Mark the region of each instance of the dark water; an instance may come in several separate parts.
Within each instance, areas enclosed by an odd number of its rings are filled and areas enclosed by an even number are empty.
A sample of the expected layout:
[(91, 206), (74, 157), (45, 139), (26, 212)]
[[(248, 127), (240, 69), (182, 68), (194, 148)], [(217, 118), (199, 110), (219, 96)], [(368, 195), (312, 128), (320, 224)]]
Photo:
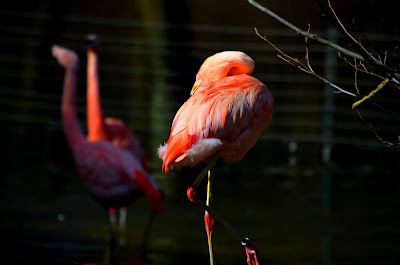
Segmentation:
[[(2, 173), (0, 180), (2, 253), (0, 264), (105, 264), (186, 264), (207, 264), (209, 260), (202, 210), (188, 202), (186, 190), (202, 167), (161, 174), (161, 162), (156, 156), (156, 148), (167, 139), (171, 123), (177, 109), (187, 98), (197, 70), (206, 57), (222, 50), (243, 50), (256, 60), (255, 76), (267, 84), (275, 98), (275, 110), (272, 123), (255, 147), (237, 164), (228, 166), (218, 162), (215, 169), (214, 208), (218, 210), (259, 248), (262, 264), (400, 264), (400, 183), (397, 145), (386, 147), (367, 126), (370, 122), (380, 136), (393, 143), (398, 143), (399, 119), (367, 104), (360, 107), (365, 123), (350, 107), (354, 99), (333, 92), (318, 81), (291, 67), (277, 58), (271, 48), (253, 33), (257, 26), (284, 49), (299, 58), (304, 58), (304, 44), (302, 40), (253, 9), (245, 2), (222, 1), (216, 6), (215, 1), (179, 1), (173, 6), (161, 1), (122, 1), (110, 3), (79, 2), (57, 3), (43, 1), (22, 6), (9, 3), (1, 10), (0, 39), (0, 102)], [(150, 156), (151, 172), (165, 190), (166, 214), (156, 218), (148, 240), (147, 259), (143, 259), (137, 251), (150, 213), (150, 204), (145, 200), (139, 200), (128, 209), (126, 246), (110, 249), (106, 214), (86, 193), (80, 181), (61, 127), (60, 108), (63, 72), (48, 52), (52, 44), (57, 43), (76, 50), (81, 58), (78, 97), (79, 118), (85, 130), (85, 56), (81, 46), (85, 34), (96, 32), (102, 41), (100, 67), (103, 106), (106, 115), (121, 118), (137, 132)], [(216, 264), (245, 264), (245, 254), (240, 242), (217, 222), (214, 234), (214, 252)], [(327, 51), (319, 46), (312, 46), (315, 71), (328, 71), (339, 84), (352, 90), (353, 74), (338, 61), (326, 67)], [(327, 25), (307, 7), (310, 16), (299, 16), (290, 12), (281, 4), (273, 2), (272, 6), (300, 23), (313, 22), (314, 28), (325, 36)], [(375, 96), (378, 103), (398, 112), (398, 89), (388, 88)], [(377, 34), (373, 39), (376, 43), (390, 47), (397, 39)], [(377, 86), (374, 82), (363, 82), (366, 91)], [(199, 193), (205, 197), (205, 187), (201, 186)]]

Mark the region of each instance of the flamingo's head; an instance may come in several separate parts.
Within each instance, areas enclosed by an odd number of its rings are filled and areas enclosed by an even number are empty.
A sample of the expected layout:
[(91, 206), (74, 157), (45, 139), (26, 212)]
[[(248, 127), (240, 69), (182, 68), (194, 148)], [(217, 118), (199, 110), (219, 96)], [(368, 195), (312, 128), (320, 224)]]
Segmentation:
[(238, 51), (223, 51), (207, 58), (202, 65), (199, 70), (196, 76), (196, 80), (194, 84), (190, 94), (192, 95), (199, 89), (203, 88), (213, 82), (221, 79), (227, 76), (242, 74), (250, 74), (254, 71), (255, 64), (251, 57), (242, 52)]
[(77, 54), (73, 51), (58, 45), (53, 45), (51, 48), (52, 56), (55, 57), (60, 65), (67, 69), (73, 70), (77, 70), (79, 63), (79, 58)]
[(96, 53), (98, 52), (100, 48), (100, 44), (98, 36), (95, 34), (88, 34), (85, 39), (83, 44), (83, 48), (87, 51), (92, 51)]

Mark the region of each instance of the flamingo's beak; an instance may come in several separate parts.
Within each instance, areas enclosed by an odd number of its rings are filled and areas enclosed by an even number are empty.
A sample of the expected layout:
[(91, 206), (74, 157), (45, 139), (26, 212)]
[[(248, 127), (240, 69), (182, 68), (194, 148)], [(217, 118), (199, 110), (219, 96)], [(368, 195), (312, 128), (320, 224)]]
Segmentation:
[(193, 86), (191, 91), (190, 93), (191, 97), (199, 87), (199, 85), (200, 85), (198, 81), (196, 81)]

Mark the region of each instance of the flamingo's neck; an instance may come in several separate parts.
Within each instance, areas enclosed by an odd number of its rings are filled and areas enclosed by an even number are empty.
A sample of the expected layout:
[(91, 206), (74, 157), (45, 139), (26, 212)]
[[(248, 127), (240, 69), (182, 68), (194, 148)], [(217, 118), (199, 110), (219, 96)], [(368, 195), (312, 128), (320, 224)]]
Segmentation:
[(64, 131), (67, 137), (70, 146), (73, 150), (77, 144), (85, 142), (85, 137), (79, 125), (76, 108), (76, 87), (77, 73), (77, 69), (73, 68), (67, 68), (65, 71), (64, 84), (63, 91), (62, 104), (61, 108)]
[(104, 117), (101, 105), (100, 92), (98, 70), (98, 61), (97, 54), (90, 50), (88, 50), (87, 71), (87, 117), (88, 133), (88, 137), (89, 141), (99, 141), (107, 139), (107, 135), (105, 126)]

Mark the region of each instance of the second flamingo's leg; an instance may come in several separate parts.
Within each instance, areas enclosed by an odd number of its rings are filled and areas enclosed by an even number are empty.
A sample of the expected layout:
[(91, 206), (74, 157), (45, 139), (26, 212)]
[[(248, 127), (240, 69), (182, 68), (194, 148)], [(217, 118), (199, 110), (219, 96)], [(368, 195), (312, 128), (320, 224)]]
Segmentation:
[(152, 226), (154, 222), (155, 218), (156, 215), (154, 211), (151, 211), (150, 216), (147, 223), (140, 245), (143, 249), (144, 251), (147, 247), (147, 243), (148, 239), (151, 229)]
[(111, 206), (108, 210), (108, 219), (110, 234), (110, 243), (113, 244), (115, 243), (116, 235), (115, 236), (116, 228), (116, 209), (112, 207)]
[(118, 229), (118, 235), (119, 243), (122, 247), (123, 246), (126, 244), (126, 237), (127, 239), (126, 230), (126, 225), (127, 211), (127, 207), (124, 206), (119, 208), (119, 212)]
[(116, 227), (117, 218), (116, 217), (116, 209), (112, 207), (111, 206), (108, 210), (109, 217), (109, 221), (111, 229), (114, 231), (115, 231)]
[(122, 230), (125, 229), (126, 225), (127, 209), (127, 207), (121, 207), (120, 210), (119, 224), (119, 228)]

